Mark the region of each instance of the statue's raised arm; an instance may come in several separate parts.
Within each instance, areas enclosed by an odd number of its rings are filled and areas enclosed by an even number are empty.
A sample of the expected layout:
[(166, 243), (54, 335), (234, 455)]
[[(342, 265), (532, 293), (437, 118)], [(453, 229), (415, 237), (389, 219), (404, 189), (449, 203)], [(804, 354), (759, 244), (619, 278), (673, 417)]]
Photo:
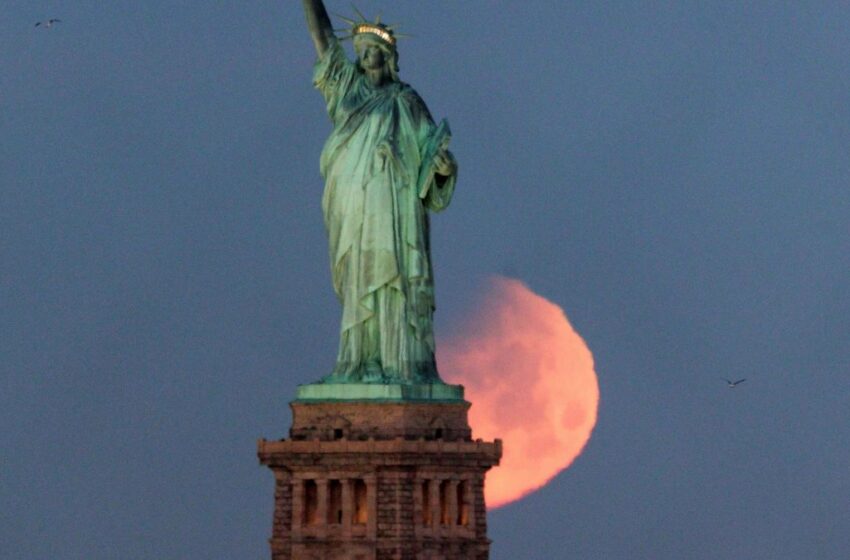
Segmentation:
[(327, 49), (334, 36), (333, 29), (329, 17), (322, 0), (303, 0), (303, 4), (308, 27), (318, 55), (322, 56)]

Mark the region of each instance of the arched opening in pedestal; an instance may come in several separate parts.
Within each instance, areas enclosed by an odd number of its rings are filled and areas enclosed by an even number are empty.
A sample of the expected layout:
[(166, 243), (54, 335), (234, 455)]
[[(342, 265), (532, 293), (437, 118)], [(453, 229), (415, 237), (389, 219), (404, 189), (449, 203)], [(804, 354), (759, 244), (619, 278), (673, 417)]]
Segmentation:
[(430, 480), (423, 480), (420, 484), (422, 511), (422, 526), (426, 527), (430, 527), (432, 523), (431, 502), (431, 497)]
[(319, 525), (318, 506), (318, 486), (315, 480), (304, 480), (304, 504), (302, 522), (303, 525)]
[(456, 487), (457, 493), (457, 517), (456, 524), (460, 526), (469, 526), (470, 497), (469, 494), (469, 485), (467, 481), (460, 481)]
[(354, 525), (365, 525), (368, 521), (368, 511), (367, 486), (364, 480), (360, 479), (354, 479), (352, 491), (353, 496), (352, 521)]
[(440, 513), (440, 525), (449, 525), (451, 522), (449, 503), (450, 491), (451, 488), (448, 480), (442, 480), (439, 485)]
[(342, 482), (339, 480), (333, 479), (328, 482), (328, 496), (329, 500), (327, 514), (328, 514), (327, 523), (329, 525), (338, 525), (342, 524), (343, 518), (343, 499)]

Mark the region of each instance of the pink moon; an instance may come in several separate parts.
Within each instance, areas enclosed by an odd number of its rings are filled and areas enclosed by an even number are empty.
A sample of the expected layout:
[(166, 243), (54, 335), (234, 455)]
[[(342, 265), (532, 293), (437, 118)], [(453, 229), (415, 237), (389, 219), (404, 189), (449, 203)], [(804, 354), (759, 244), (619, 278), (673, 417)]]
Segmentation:
[(485, 495), (489, 508), (497, 508), (517, 500), (540, 488), (572, 463), (586, 445), (596, 422), (599, 392), (592, 354), (582, 338), (573, 328), (560, 307), (533, 292), (520, 281), (496, 276), (483, 298), (480, 306), (457, 332), (462, 334), (438, 342), (438, 360), (442, 376), (448, 382), (465, 386), (467, 400), (472, 403), (469, 418), (474, 438), (503, 439), (503, 456), (500, 464), (487, 475)]

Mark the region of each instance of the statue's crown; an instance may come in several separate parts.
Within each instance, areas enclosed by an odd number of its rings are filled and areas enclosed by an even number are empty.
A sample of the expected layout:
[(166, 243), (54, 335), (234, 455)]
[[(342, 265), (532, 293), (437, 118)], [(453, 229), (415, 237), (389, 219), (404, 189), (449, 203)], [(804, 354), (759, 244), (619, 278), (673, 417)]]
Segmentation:
[(359, 21), (339, 15), (339, 17), (351, 26), (346, 31), (350, 34), (341, 39), (353, 39), (359, 35), (370, 34), (375, 36), (390, 46), (395, 47), (398, 37), (404, 34), (398, 35), (394, 32), (393, 25), (382, 24), (380, 14), (373, 23), (368, 21), (356, 7), (353, 7), (359, 17)]
[(352, 36), (355, 37), (361, 34), (371, 34), (375, 35), (388, 44), (395, 47), (396, 41), (392, 29), (383, 24), (362, 23), (355, 25), (352, 29)]

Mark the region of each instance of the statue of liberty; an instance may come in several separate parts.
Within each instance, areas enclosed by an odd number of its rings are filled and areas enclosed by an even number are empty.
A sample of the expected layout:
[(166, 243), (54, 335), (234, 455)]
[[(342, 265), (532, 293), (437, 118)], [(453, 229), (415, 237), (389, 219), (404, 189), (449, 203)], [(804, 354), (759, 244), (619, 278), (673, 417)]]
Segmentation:
[(424, 102), (412, 88), (399, 80), (396, 36), (390, 26), (377, 22), (348, 20), (357, 60), (349, 61), (332, 28), (322, 0), (303, 0), (307, 22), (318, 56), (312, 80), (324, 98), (333, 129), (321, 153), (320, 170), (325, 182), (322, 207), (329, 244), (332, 285), (343, 307), (336, 367), (322, 383), (394, 383), (403, 384), (442, 383), (437, 373), (432, 322), (434, 307), (434, 283), (430, 257), (428, 211), (440, 211), (449, 204), (455, 185), (457, 166), (447, 147), (450, 135), (446, 120), (436, 126)]

